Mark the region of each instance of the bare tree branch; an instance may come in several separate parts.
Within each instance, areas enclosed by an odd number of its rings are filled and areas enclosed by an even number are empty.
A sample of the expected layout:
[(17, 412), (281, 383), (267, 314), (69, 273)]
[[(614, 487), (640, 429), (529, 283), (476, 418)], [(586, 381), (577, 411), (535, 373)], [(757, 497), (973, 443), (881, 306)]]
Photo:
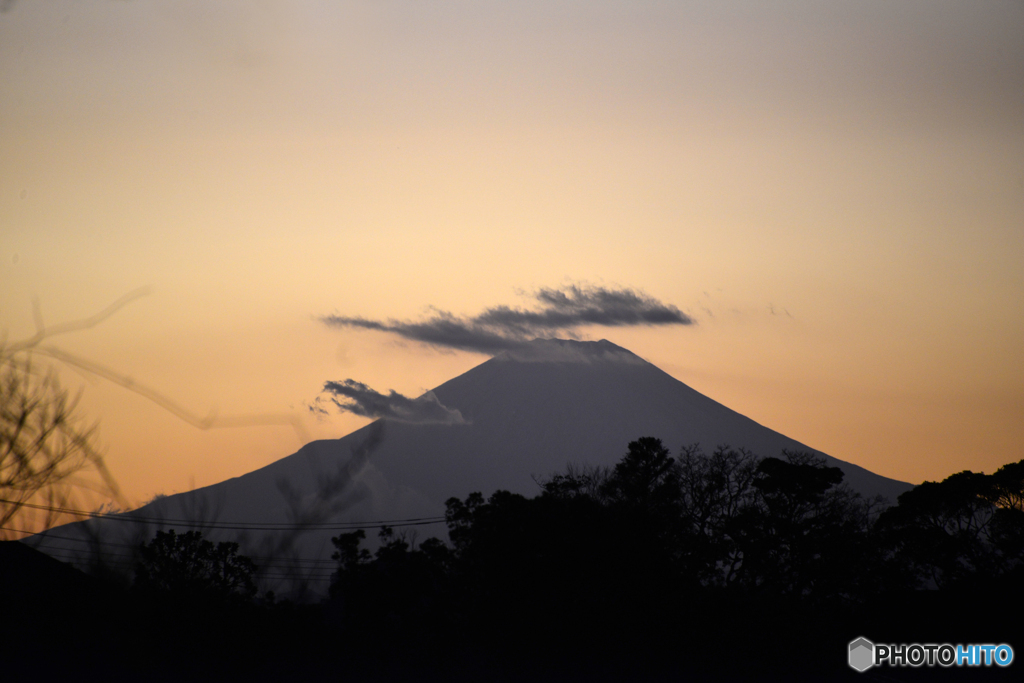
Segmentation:
[[(58, 335), (89, 329), (105, 321), (130, 303), (150, 293), (152, 288), (142, 287), (126, 294), (92, 316), (50, 326), (45, 323), (38, 300), (33, 301), (33, 315), (36, 331), (31, 337), (6, 345), (0, 342), (0, 538), (6, 537), (10, 521), (22, 512), (20, 528), (24, 529), (41, 522), (45, 529), (57, 522), (54, 512), (40, 518), (24, 505), (33, 499), (61, 503), (50, 507), (74, 507), (75, 492), (93, 491), (115, 501), (123, 508), (127, 505), (114, 479), (94, 445), (95, 425), (84, 425), (77, 412), (78, 396), (72, 398), (60, 384), (52, 364), (40, 373), (32, 364), (32, 356), (43, 356), (74, 370), (112, 382), (147, 399), (194, 427), (201, 429), (270, 425), (291, 426), (302, 444), (310, 439), (297, 414), (268, 413), (218, 416), (213, 409), (203, 418), (154, 389), (110, 368), (42, 342)], [(88, 470), (94, 477), (78, 476)]]

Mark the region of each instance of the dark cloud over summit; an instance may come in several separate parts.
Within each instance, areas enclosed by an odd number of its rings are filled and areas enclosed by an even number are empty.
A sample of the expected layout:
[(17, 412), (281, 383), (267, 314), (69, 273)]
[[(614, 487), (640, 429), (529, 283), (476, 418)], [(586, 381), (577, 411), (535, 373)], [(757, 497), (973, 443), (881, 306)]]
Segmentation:
[(665, 304), (640, 291), (626, 288), (618, 289), (575, 285), (560, 289), (543, 288), (533, 295), (540, 305), (539, 309), (527, 310), (503, 306), (489, 308), (475, 317), (463, 318), (441, 310), (423, 322), (391, 320), (384, 322), (357, 317), (325, 316), (321, 319), (329, 326), (358, 328), (389, 332), (404, 338), (440, 347), (491, 354), (520, 348), (531, 339), (542, 336), (560, 335), (575, 337), (579, 328), (586, 326), (620, 327), (631, 326), (692, 325), (694, 320), (674, 306)]

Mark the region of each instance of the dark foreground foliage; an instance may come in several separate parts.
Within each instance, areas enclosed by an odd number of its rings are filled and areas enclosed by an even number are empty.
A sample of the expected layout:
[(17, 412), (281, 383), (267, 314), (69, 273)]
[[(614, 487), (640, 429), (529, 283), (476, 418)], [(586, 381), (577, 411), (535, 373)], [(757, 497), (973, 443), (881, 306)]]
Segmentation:
[(1024, 574), (1024, 460), (988, 476), (966, 472), (914, 488), (891, 507), (864, 500), (842, 485), (842, 472), (804, 453), (760, 460), (745, 451), (720, 448), (709, 455), (692, 446), (673, 457), (657, 438), (632, 442), (625, 457), (612, 469), (573, 467), (544, 481), (533, 499), (503, 491), (447, 501), (448, 542), (415, 540), (383, 527), (372, 553), (361, 530), (334, 538), (337, 570), (328, 599), (316, 606), (253, 599), (252, 564), (230, 543), (215, 547), (197, 534), (160, 534), (145, 547), (132, 590), (118, 589), (50, 565), (17, 580), (30, 589), (0, 592), (4, 619), (2, 679), (74, 677), (78, 680), (525, 680), (564, 681), (711, 680), (922, 680), (936, 678), (1007, 679), (1020, 664), (1004, 669), (887, 669), (858, 674), (845, 665), (846, 643), (861, 635), (878, 642), (1008, 643), (1016, 647)]
[[(503, 491), (447, 501), (450, 546), (432, 539), (418, 546), (384, 528), (376, 554), (362, 548), (362, 531), (335, 538), (339, 567), (331, 594), (333, 611), (344, 636), (385, 658), (442, 664), (454, 650), (462, 657), (485, 656), (498, 670), (554, 680), (719, 679), (781, 679), (861, 676), (846, 667), (845, 644), (863, 634), (882, 642), (1011, 642), (1018, 630), (1016, 607), (1022, 604), (1022, 464), (1008, 465), (992, 476), (960, 473), (941, 483), (918, 486), (885, 511), (880, 501), (866, 501), (842, 484), (842, 472), (803, 452), (761, 460), (744, 451), (721, 447), (709, 456), (692, 446), (673, 458), (657, 438), (634, 441), (615, 469), (573, 468), (542, 483), (542, 493), (532, 499)], [(894, 679), (965, 674), (961, 671), (886, 670)]]

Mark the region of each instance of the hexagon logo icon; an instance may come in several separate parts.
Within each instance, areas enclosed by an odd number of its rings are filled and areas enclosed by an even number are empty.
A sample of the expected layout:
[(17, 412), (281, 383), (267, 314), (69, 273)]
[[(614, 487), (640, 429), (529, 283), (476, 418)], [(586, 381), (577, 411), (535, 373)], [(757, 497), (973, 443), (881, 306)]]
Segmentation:
[(859, 672), (863, 672), (874, 665), (874, 644), (863, 637), (860, 637), (849, 643), (848, 658), (849, 666)]

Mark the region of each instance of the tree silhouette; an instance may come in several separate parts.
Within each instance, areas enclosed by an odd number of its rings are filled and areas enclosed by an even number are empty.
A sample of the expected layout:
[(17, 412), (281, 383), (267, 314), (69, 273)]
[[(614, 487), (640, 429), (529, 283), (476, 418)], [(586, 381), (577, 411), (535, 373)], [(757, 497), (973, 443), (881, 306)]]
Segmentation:
[[(1013, 624), (1013, 611), (1002, 612), (993, 597), (1019, 596), (1024, 538), (1020, 467), (1009, 465), (990, 477), (961, 473), (940, 484), (920, 485), (882, 515), (842, 483), (842, 472), (810, 454), (783, 452), (780, 458), (759, 458), (748, 451), (721, 446), (708, 456), (696, 445), (683, 448), (675, 459), (657, 438), (633, 441), (615, 468), (573, 466), (540, 482), (541, 494), (532, 498), (504, 491), (449, 499), (446, 503), (450, 545), (433, 538), (418, 547), (384, 527), (374, 554), (361, 547), (366, 535), (359, 531), (334, 538), (338, 571), (331, 595), (354, 647), (387, 661), (438, 652), (533, 669), (546, 672), (569, 671), (586, 680), (758, 677), (768, 670), (797, 671), (812, 681), (845, 672), (845, 661), (837, 656), (855, 623), (875, 634), (895, 624), (905, 631), (924, 619), (948, 630), (960, 624)], [(765, 632), (778, 633), (805, 644), (808, 652), (795, 664)], [(920, 570), (934, 565), (944, 580), (925, 591)], [(750, 667), (732, 656), (742, 647)], [(977, 541), (956, 536), (973, 529)], [(409, 670), (421, 672), (422, 659)]]
[(0, 527), (5, 527), (34, 496), (41, 495), (40, 501), (55, 507), (64, 499), (63, 485), (71, 482), (73, 476), (89, 464), (102, 462), (92, 446), (93, 428), (82, 424), (75, 414), (77, 402), (60, 385), (53, 370), (39, 374), (28, 361), (21, 361), (0, 349), (0, 465)]
[(615, 466), (609, 478), (604, 484), (604, 492), (610, 500), (633, 507), (645, 508), (649, 510), (662, 509), (672, 506), (679, 498), (678, 470), (668, 448), (663, 445), (660, 439), (649, 437), (644, 437), (630, 443), (626, 455)]
[(734, 578), (747, 589), (794, 596), (819, 597), (823, 594), (833, 596), (850, 591), (863, 555), (861, 549), (868, 531), (865, 504), (857, 494), (842, 486), (843, 473), (839, 468), (827, 467), (822, 459), (803, 453), (782, 452), (786, 459), (766, 458), (758, 463), (748, 493), (750, 498), (724, 528), (734, 542), (741, 559)]
[(190, 531), (179, 535), (172, 529), (168, 531), (158, 531), (151, 542), (140, 547), (135, 573), (135, 586), (141, 593), (162, 594), (185, 599), (199, 598), (220, 601), (251, 598), (257, 592), (253, 577), (256, 567), (248, 557), (237, 554), (238, 543), (221, 542), (216, 545), (204, 539), (199, 531)]
[(964, 471), (952, 475), (941, 482), (926, 482), (901, 495), (897, 505), (885, 511), (879, 519), (879, 526), (895, 559), (918, 585), (938, 588), (970, 584), (980, 579), (991, 579), (1020, 569), (1024, 561), (1024, 460), (1004, 466), (992, 475)]
[(993, 474), (988, 477), (989, 489), (982, 494), (990, 501), (1001, 509), (1024, 511), (1024, 459), (1015, 463), (1010, 463), (1001, 467)]

